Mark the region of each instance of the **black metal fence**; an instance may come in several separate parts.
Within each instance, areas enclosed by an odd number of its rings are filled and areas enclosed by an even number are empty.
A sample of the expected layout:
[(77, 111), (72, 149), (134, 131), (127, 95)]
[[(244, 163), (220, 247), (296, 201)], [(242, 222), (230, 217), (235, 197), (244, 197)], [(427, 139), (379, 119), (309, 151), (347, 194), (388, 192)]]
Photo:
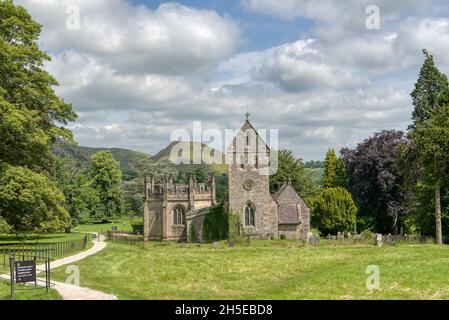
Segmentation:
[(144, 247), (144, 239), (143, 235), (120, 232), (114, 231), (109, 231), (111, 230), (107, 231), (107, 240), (116, 243), (126, 244), (130, 245), (134, 245)]
[(9, 256), (13, 255), (21, 260), (30, 260), (45, 261), (66, 255), (73, 252), (85, 249), (90, 239), (90, 234), (86, 234), (83, 238), (79, 239), (48, 243), (24, 243), (0, 244), (0, 264), (5, 268), (9, 266)]

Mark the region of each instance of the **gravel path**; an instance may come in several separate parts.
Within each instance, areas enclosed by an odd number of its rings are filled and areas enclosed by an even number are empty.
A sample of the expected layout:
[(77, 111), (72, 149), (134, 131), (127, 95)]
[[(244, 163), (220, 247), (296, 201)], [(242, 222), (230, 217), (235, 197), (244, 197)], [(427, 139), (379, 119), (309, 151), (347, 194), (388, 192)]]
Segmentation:
[[(61, 295), (64, 300), (117, 300), (117, 296), (108, 294), (85, 287), (79, 287), (72, 284), (67, 284), (62, 282), (52, 281), (55, 285), (53, 288)], [(99, 242), (98, 239), (93, 241), (93, 247), (87, 250), (75, 255), (56, 260), (51, 262), (51, 269), (70, 264), (83, 259), (104, 249), (107, 245), (102, 235)], [(10, 280), (10, 274), (1, 274), (0, 278)], [(45, 265), (38, 265), (37, 269), (45, 270)], [(39, 285), (44, 285), (45, 279), (40, 278)]]

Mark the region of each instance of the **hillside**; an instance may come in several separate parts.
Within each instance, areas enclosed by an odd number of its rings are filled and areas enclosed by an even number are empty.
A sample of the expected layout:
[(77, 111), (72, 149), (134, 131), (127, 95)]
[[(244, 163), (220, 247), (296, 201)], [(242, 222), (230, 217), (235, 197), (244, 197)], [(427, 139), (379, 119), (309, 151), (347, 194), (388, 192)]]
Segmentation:
[[(223, 153), (215, 149), (209, 147), (201, 143), (201, 148), (202, 152), (206, 152), (213, 155), (216, 155), (222, 159), (222, 164), (217, 164), (207, 165), (203, 163), (201, 164), (183, 164), (179, 165), (180, 171), (194, 171), (199, 168), (200, 168), (206, 171), (213, 171), (217, 175), (221, 175), (227, 172), (227, 166), (224, 162), (224, 157)], [(192, 163), (193, 155), (193, 150), (194, 144), (199, 145), (200, 143), (196, 142), (178, 142), (176, 141), (171, 143), (151, 158), (154, 162), (170, 161), (170, 155), (174, 147), (177, 146), (186, 150), (190, 147), (190, 159), (187, 158), (183, 159), (187, 163)]]
[(65, 156), (69, 156), (73, 158), (77, 161), (80, 166), (85, 167), (90, 160), (91, 156), (99, 151), (103, 150), (110, 151), (116, 160), (120, 162), (120, 167), (122, 172), (126, 172), (133, 171), (132, 165), (136, 160), (143, 159), (148, 159), (152, 157), (144, 153), (122, 148), (96, 148), (80, 146), (64, 144), (60, 143), (53, 148), (53, 153), (57, 155)]

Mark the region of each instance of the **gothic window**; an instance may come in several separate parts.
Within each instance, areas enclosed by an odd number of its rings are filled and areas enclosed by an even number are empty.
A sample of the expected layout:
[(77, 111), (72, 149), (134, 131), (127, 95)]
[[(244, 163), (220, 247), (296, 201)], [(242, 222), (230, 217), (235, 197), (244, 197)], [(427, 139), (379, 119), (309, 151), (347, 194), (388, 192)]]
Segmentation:
[(173, 215), (173, 224), (176, 225), (185, 225), (185, 209), (183, 206), (179, 205), (180, 206), (176, 206), (172, 211)]
[(248, 202), (244, 209), (245, 219), (245, 226), (255, 226), (255, 211), (254, 206), (250, 203)]

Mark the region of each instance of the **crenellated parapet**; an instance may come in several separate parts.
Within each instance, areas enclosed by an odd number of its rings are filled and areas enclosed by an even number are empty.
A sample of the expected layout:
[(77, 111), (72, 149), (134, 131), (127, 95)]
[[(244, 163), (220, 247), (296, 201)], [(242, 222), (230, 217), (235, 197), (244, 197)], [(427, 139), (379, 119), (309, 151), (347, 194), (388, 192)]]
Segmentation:
[(165, 200), (185, 200), (189, 201), (202, 200), (210, 200), (215, 203), (216, 196), (215, 175), (213, 174), (209, 175), (207, 183), (198, 183), (194, 175), (193, 174), (189, 176), (189, 183), (175, 183), (171, 176), (165, 176), (162, 183), (156, 183), (153, 175), (145, 176), (145, 197), (146, 201)]

